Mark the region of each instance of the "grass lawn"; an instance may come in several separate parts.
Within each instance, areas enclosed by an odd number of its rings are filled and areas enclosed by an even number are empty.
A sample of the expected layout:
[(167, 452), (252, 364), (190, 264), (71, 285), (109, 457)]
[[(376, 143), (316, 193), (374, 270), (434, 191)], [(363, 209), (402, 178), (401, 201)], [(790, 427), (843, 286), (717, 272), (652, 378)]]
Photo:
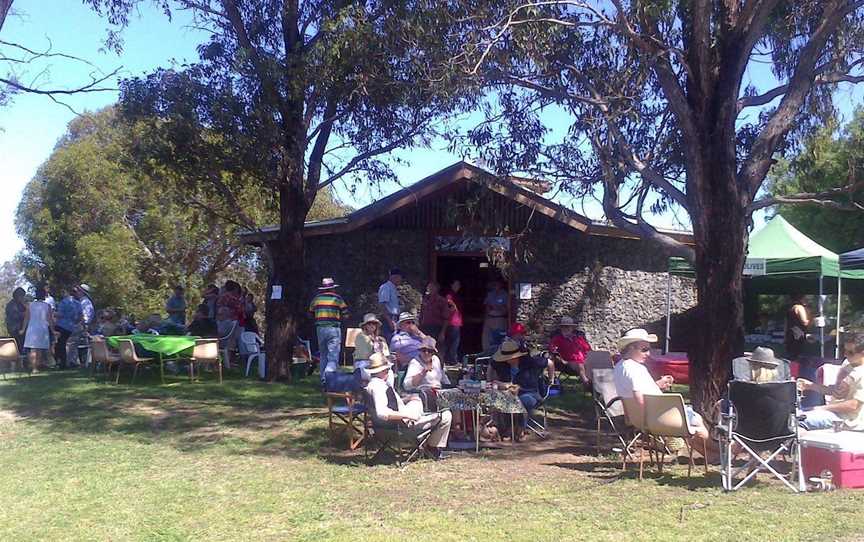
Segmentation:
[(163, 387), (150, 377), (132, 386), (95, 383), (77, 372), (64, 372), (0, 381), (0, 502), (3, 508), (0, 541), (58, 540), (346, 540), (454, 541), (461, 540), (853, 540), (864, 534), (864, 492), (794, 495), (763, 477), (757, 484), (734, 494), (722, 494), (716, 467), (706, 477), (700, 469), (689, 482), (684, 467), (638, 482), (633, 471), (622, 474), (616, 458), (590, 456), (591, 432), (576, 413), (586, 405), (576, 392), (567, 394), (551, 410), (556, 438), (475, 454), (462, 454), (442, 463), (418, 462), (402, 469), (386, 465), (367, 467), (359, 456), (329, 445), (322, 399), (313, 384), (271, 385), (229, 377), (223, 386), (209, 381), (192, 385), (178, 379)]

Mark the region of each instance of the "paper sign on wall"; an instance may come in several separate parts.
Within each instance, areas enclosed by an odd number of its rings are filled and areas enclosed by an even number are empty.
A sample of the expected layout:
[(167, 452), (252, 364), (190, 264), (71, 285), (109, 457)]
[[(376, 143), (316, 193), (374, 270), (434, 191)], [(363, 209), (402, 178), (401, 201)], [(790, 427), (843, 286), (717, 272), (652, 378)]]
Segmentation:
[(528, 300), (532, 299), (532, 287), (531, 283), (519, 283), (519, 300)]
[(280, 285), (273, 285), (272, 288), (271, 299), (276, 300), (282, 299), (282, 286)]

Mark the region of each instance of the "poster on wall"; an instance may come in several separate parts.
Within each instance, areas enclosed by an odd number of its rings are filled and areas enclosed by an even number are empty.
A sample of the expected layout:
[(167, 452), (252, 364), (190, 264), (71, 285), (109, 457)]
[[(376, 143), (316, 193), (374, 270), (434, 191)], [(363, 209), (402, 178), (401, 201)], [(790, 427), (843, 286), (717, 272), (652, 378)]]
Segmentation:
[(519, 299), (522, 300), (528, 300), (532, 299), (532, 283), (520, 283), (518, 291)]

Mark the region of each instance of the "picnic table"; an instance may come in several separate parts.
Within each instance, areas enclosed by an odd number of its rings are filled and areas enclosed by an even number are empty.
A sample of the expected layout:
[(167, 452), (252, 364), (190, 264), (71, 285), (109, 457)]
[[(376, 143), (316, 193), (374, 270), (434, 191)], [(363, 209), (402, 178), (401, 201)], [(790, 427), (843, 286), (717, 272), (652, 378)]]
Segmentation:
[(465, 391), (458, 388), (451, 388), (438, 390), (437, 395), (438, 408), (472, 412), (475, 437), (475, 451), (479, 453), (480, 445), (479, 441), (480, 431), (480, 413), (482, 408), (493, 410), (507, 414), (528, 414), (518, 397), (509, 391), (492, 389), (473, 391)]
[(162, 335), (156, 335), (145, 333), (123, 336), (112, 336), (106, 338), (106, 343), (111, 347), (115, 349), (119, 348), (119, 340), (123, 339), (127, 339), (144, 349), (157, 355), (160, 365), (160, 377), (164, 385), (164, 361), (165, 357), (176, 357), (182, 354), (190, 355), (196, 340), (200, 338), (194, 336)]

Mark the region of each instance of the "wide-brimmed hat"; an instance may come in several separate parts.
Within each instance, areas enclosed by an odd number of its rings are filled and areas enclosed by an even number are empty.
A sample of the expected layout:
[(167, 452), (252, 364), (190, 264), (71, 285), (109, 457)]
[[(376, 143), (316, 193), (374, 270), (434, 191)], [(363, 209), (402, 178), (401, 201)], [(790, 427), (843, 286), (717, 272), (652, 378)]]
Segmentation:
[(409, 312), (403, 312), (399, 315), (398, 319), (397, 324), (400, 324), (406, 321), (412, 321), (416, 322), (417, 318), (413, 313)]
[(390, 368), (393, 365), (387, 361), (383, 354), (377, 352), (372, 354), (371, 354), (369, 359), (370, 363), (368, 367), (365, 370), (371, 374), (375, 374), (381, 372)]
[(317, 288), (320, 290), (324, 290), (333, 289), (339, 287), (339, 286), (332, 277), (326, 277), (322, 279), (322, 283), (320, 287)]
[(628, 330), (618, 341), (617, 344), (619, 351), (624, 349), (628, 345), (634, 342), (644, 341), (650, 343), (655, 343), (659, 340), (656, 334), (649, 334), (646, 330), (639, 328), (635, 329)]
[(577, 323), (572, 318), (568, 316), (565, 316), (560, 319), (559, 323), (559, 327), (571, 326), (573, 327), (577, 326)]
[(429, 350), (436, 354), (438, 353), (437, 346), (437, 341), (431, 337), (427, 337), (422, 340), (419, 350)]
[(783, 360), (776, 358), (773, 349), (765, 347), (756, 347), (752, 353), (735, 359), (734, 362), (742, 360), (759, 364), (775, 367), (779, 365)]
[(79, 289), (80, 289), (89, 297), (92, 292), (92, 288), (88, 285), (83, 283), (79, 285)]
[(363, 316), (363, 318), (361, 323), (361, 327), (365, 326), (365, 325), (370, 323), (374, 323), (380, 326), (382, 323), (376, 316), (374, 313), (368, 313)]
[(511, 340), (505, 340), (493, 356), (494, 361), (499, 362), (509, 361), (510, 360), (528, 355), (528, 353), (522, 350), (518, 342)]

